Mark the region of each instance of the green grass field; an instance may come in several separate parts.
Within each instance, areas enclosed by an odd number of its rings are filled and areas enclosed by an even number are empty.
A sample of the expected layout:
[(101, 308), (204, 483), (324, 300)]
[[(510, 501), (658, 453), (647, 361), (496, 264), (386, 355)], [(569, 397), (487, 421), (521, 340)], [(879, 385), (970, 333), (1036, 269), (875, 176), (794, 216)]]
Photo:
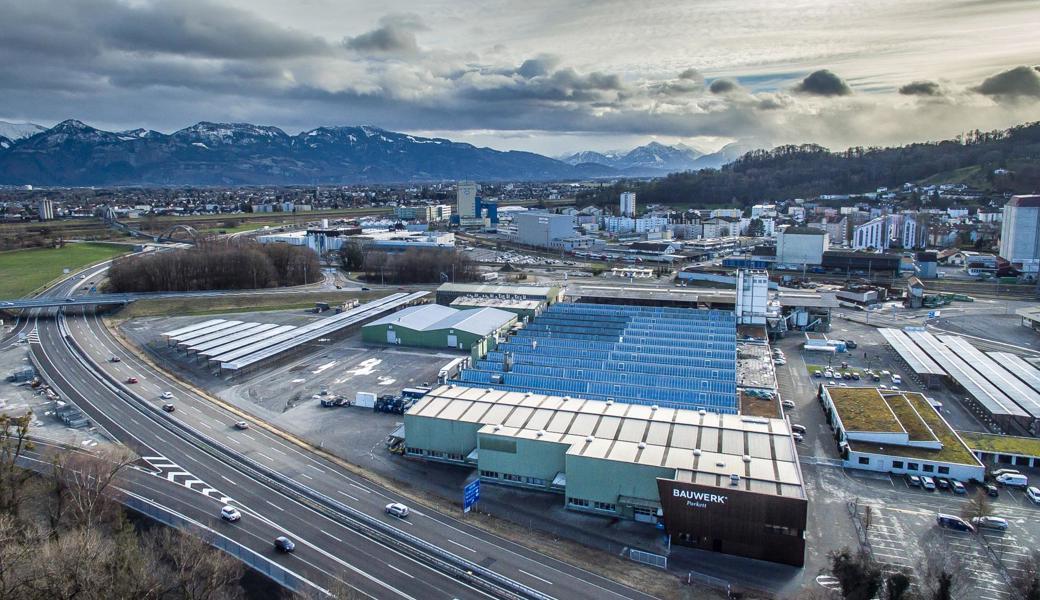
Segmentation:
[(73, 270), (129, 252), (131, 246), (96, 243), (70, 243), (61, 248), (41, 248), (0, 252), (0, 298), (16, 298), (29, 293), (63, 275), (64, 267)]

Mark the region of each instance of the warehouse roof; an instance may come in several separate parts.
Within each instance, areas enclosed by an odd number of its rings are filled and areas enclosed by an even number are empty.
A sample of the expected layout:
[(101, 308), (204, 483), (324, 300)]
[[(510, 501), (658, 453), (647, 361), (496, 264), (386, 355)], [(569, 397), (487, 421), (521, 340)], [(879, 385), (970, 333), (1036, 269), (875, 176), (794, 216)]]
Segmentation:
[(434, 304), (410, 307), (394, 313), (373, 322), (365, 327), (388, 325), (393, 325), (418, 331), (431, 331), (447, 329), (457, 329), (480, 336), (488, 335), (506, 325), (517, 316), (513, 313), (493, 308), (461, 310)]
[(558, 287), (519, 285), (475, 284), (455, 283), (443, 283), (436, 291), (445, 292), (467, 294), (494, 295), (501, 295), (505, 296), (514, 295), (539, 296), (546, 297), (555, 296), (558, 291)]
[(740, 486), (749, 491), (787, 497), (804, 498), (803, 483), (790, 430), (785, 420), (704, 412), (481, 388), (446, 385), (434, 389), (408, 411), (408, 416), (443, 419), (482, 424), (480, 434), (522, 438), (569, 445), (568, 455), (637, 464), (675, 470), (676, 479), (731, 488), (730, 475), (740, 474)]
[(451, 306), (457, 308), (467, 307), (472, 308), (478, 307), (497, 308), (504, 310), (524, 310), (535, 311), (545, 307), (545, 301), (541, 300), (533, 300), (510, 298), (505, 299), (501, 298), (474, 296), (460, 296), (451, 302)]
[(1036, 438), (1009, 436), (977, 432), (959, 431), (958, 433), (961, 437), (972, 450), (989, 453), (1010, 454), (1033, 457), (1040, 457), (1040, 439)]

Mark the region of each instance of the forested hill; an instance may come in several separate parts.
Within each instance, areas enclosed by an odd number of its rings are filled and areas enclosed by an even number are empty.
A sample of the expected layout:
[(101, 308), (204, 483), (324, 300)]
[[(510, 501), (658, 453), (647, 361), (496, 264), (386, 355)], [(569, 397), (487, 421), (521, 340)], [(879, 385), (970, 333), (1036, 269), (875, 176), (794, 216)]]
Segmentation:
[[(992, 132), (974, 131), (957, 140), (915, 144), (892, 148), (853, 148), (840, 152), (832, 152), (818, 145), (783, 146), (770, 150), (752, 151), (719, 169), (679, 173), (648, 182), (624, 181), (581, 198), (585, 202), (614, 203), (620, 191), (636, 191), (641, 205), (652, 203), (702, 205), (748, 205), (764, 201), (832, 194), (871, 192), (882, 186), (892, 188), (907, 182), (965, 183), (998, 192), (1026, 193), (1040, 191), (1040, 126), (1040, 122)], [(1008, 175), (993, 175), (995, 169), (1009, 169)]]

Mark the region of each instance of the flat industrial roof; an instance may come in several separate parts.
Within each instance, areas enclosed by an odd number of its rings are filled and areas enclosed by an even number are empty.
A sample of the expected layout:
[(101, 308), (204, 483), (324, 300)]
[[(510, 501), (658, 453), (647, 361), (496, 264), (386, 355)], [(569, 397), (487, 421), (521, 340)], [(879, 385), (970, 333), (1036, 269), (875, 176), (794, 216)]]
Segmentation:
[(882, 328), (878, 330), (886, 340), (915, 373), (944, 376), (946, 372), (901, 330), (889, 328)]
[(1020, 437), (977, 432), (958, 431), (961, 437), (972, 450), (988, 453), (994, 453), (1034, 457), (1040, 457), (1040, 438)]
[(748, 491), (786, 497), (805, 498), (797, 456), (789, 427), (784, 420), (723, 414), (549, 395), (450, 385), (443, 385), (433, 390), (407, 411), (409, 416), (451, 420), (480, 424), (482, 434), (522, 438), (570, 445), (567, 454), (676, 470), (677, 479), (731, 488), (729, 476), (737, 472), (741, 477), (741, 485)]
[[(876, 388), (845, 388), (828, 386), (827, 390), (847, 431), (854, 431), (878, 433), (907, 433), (910, 442), (940, 442), (942, 449), (934, 449), (889, 443), (883, 444), (861, 441), (850, 441), (850, 447), (855, 451), (961, 464), (978, 465), (977, 460), (963, 441), (949, 425), (935, 410), (924, 396), (918, 393), (883, 390)], [(854, 428), (850, 423), (859, 423), (859, 428)]]
[(481, 336), (486, 336), (499, 329), (516, 319), (516, 314), (495, 308), (457, 309), (435, 304), (428, 304), (405, 308), (370, 323), (365, 327), (392, 325), (419, 331), (432, 331), (448, 329), (455, 329)]
[(529, 295), (547, 297), (554, 295), (558, 288), (549, 286), (484, 284), (445, 283), (438, 287), (437, 291), (475, 294), (512, 295)]

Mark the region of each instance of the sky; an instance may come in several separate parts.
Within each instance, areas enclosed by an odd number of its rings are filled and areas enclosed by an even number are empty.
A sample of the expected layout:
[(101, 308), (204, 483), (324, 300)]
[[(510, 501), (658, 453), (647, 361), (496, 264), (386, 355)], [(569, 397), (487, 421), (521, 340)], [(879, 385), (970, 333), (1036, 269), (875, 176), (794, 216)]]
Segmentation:
[(0, 0), (0, 120), (51, 125), (71, 117), (110, 131), (143, 127), (169, 133), (200, 121), (241, 122), (279, 126), (291, 134), (323, 126), (364, 124), (421, 135), (433, 135), (495, 148), (559, 155), (574, 151), (627, 149), (654, 140), (712, 151), (732, 141), (760, 148), (790, 143), (818, 143), (835, 149), (950, 138), (972, 129), (995, 129), (1040, 119), (1040, 1), (1031, 0), (575, 0), (381, 0), (176, 0)]

